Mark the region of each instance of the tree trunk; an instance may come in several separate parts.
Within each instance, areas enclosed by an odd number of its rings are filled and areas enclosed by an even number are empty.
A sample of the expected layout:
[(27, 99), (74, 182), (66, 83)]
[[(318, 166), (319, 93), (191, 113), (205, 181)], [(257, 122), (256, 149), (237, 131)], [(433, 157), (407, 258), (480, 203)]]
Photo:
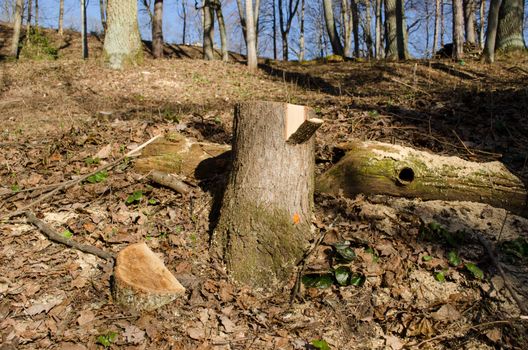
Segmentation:
[(182, 0), (182, 16), (183, 21), (182, 26), (183, 26), (182, 31), (182, 44), (186, 45), (186, 31), (187, 19), (186, 4), (186, 0)]
[(364, 30), (365, 40), (367, 48), (368, 58), (373, 58), (373, 52), (371, 28), (371, 0), (365, 0), (365, 10), (366, 14), (365, 19), (366, 24), (365, 22)]
[(354, 40), (354, 55), (357, 59), (360, 55), (360, 51), (359, 32), (359, 12), (357, 2), (356, 0), (351, 0), (351, 4), (352, 24), (352, 29)]
[(58, 29), (58, 34), (61, 36), (63, 36), (63, 26), (64, 8), (64, 0), (60, 0), (59, 5), (59, 10)]
[(256, 29), (255, 25), (253, 7), (252, 0), (245, 0), (246, 28), (247, 54), (247, 62), (248, 68), (252, 71), (257, 69), (257, 58), (256, 35)]
[(163, 0), (155, 0), (154, 5), (154, 9), (152, 21), (152, 51), (154, 58), (163, 58), (163, 44), (164, 46), (163, 33), (162, 21), (163, 15)]
[(26, 28), (26, 38), (29, 38), (30, 34), (31, 25), (32, 11), (33, 3), (32, 5), (32, 0), (28, 0), (27, 5), (27, 9)]
[(499, 10), (501, 6), (501, 0), (491, 0), (488, 15), (488, 22), (486, 34), (486, 38), (485, 45), (483, 53), (483, 59), (488, 63), (493, 63), (496, 44), (496, 40), (498, 24), (499, 16)]
[(247, 47), (247, 41), (246, 22), (245, 9), (242, 4), (242, 1), (240, 0), (236, 0), (238, 12), (239, 12), (240, 22), (241, 27), (244, 40)]
[(334, 54), (342, 56), (344, 55), (343, 45), (342, 45), (335, 25), (335, 21), (333, 13), (332, 0), (323, 0), (324, 13), (326, 26), (328, 34), (332, 48)]
[(385, 19), (386, 33), (385, 37), (386, 41), (385, 50), (385, 56), (387, 60), (397, 60), (398, 58), (397, 28), (396, 7), (396, 0), (385, 0)]
[(35, 26), (37, 29), (38, 31), (39, 23), (39, 4), (38, 0), (35, 0)]
[(227, 42), (227, 33), (220, 0), (214, 0), (215, 10), (219, 28), (221, 45), (222, 59), (222, 61), (227, 62), (229, 59), (228, 49)]
[(497, 32), (496, 45), (495, 49), (504, 51), (519, 50), (523, 50), (526, 48), (523, 36), (524, 4), (524, 0), (503, 0), (499, 12), (499, 18)]
[(81, 0), (81, 29), (82, 51), (82, 58), (87, 60), (88, 56), (88, 48), (87, 31), (87, 27), (86, 6), (86, 0)]
[(463, 6), (464, 20), (466, 39), (467, 44), (477, 45), (476, 36), (475, 24), (476, 20), (475, 13), (476, 9), (475, 2), (477, 0), (463, 0)]
[(383, 58), (382, 41), (382, 2), (381, 0), (376, 0), (376, 9), (375, 30), (375, 41), (376, 59), (379, 59)]
[(203, 52), (205, 60), (214, 60), (214, 10), (212, 0), (205, 0), (203, 8), (204, 21), (203, 34)]
[(14, 23), (12, 40), (10, 50), (10, 54), (12, 58), (17, 58), (18, 54), (18, 50), (20, 39), (20, 35), (22, 23), (22, 16), (24, 1), (22, 0), (16, 0), (14, 16)]
[(435, 57), (437, 51), (438, 37), (440, 33), (441, 28), (440, 30), (441, 22), (440, 24), (441, 18), (441, 4), (442, 0), (436, 0), (435, 11), (435, 24), (433, 41), (432, 52), (432, 57)]
[(441, 7), (440, 14), (440, 30), (441, 28), (440, 35), (440, 47), (441, 49), (444, 45), (445, 27), (444, 7), (444, 2), (445, 1), (441, 0), (441, 4), (440, 9)]
[(452, 5), (453, 3), (453, 57), (455, 60), (459, 60), (463, 58), (464, 54), (464, 39), (463, 30), (464, 26), (463, 7), (462, 0), (453, 0)]
[(398, 57), (401, 61), (409, 58), (408, 49), (408, 37), (404, 7), (404, 0), (396, 0), (396, 23), (397, 41)]
[(305, 0), (301, 0), (301, 6), (300, 27), (300, 32), (299, 47), (300, 45), (299, 61), (302, 62), (304, 61), (305, 53), (305, 43), (304, 34), (305, 36), (304, 30), (305, 10)]
[(276, 4), (275, 0), (272, 0), (273, 6), (273, 48), (274, 60), (277, 60), (277, 34), (276, 21), (277, 23), (276, 14)]
[(484, 21), (485, 15), (485, 8), (486, 0), (480, 0), (479, 15), (479, 44), (482, 49), (484, 47), (485, 39), (485, 19)]
[(344, 54), (347, 58), (352, 56), (351, 51), (351, 38), (353, 22), (352, 17), (351, 9), (349, 5), (349, 0), (341, 0), (341, 20), (342, 22), (341, 27), (343, 35), (342, 35), (344, 43)]
[[(105, 8), (106, 10), (105, 0), (99, 0), (100, 18), (103, 31), (103, 34), (106, 34), (106, 13)], [(60, 1), (65, 1), (63, 0), (62, 0)]]
[(275, 281), (287, 281), (296, 265), (302, 257), (313, 235), (310, 228), (313, 206), (314, 174), (314, 142), (313, 131), (294, 143), (288, 141), (290, 137), (302, 134), (295, 132), (303, 128), (314, 113), (308, 108), (276, 102), (249, 102), (238, 105), (235, 113), (233, 145), (233, 165), (224, 196), (219, 221), (213, 236), (213, 247), (225, 260), (228, 272), (238, 281), (257, 287), (267, 287)]
[(527, 193), (522, 181), (514, 175), (500, 162), (478, 163), (467, 161), (460, 158), (441, 156), (401, 146), (377, 142), (353, 142), (342, 147), (346, 154), (340, 161), (326, 172), (317, 178), (317, 191), (332, 194), (341, 193), (348, 197), (354, 197), (358, 194), (382, 194), (414, 198), (418, 197), (424, 200), (455, 200), (480, 202), (507, 209), (519, 214), (526, 211), (526, 197)]
[(281, 33), (282, 45), (283, 61), (288, 61), (289, 52), (288, 39), (286, 31)]
[(142, 60), (142, 43), (138, 27), (137, 14), (137, 1), (133, 0), (108, 0), (107, 7), (107, 31), (104, 42), (104, 51), (105, 59), (109, 66), (114, 69), (122, 69), (125, 64), (135, 64)]

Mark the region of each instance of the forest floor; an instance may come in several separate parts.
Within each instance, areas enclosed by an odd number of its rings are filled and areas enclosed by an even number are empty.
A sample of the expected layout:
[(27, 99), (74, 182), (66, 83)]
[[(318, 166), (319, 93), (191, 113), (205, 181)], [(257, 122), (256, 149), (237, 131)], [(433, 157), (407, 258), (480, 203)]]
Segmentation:
[[(357, 286), (330, 285), (325, 288), (302, 288), (301, 297), (289, 304), (293, 282), (270, 286), (269, 290), (257, 290), (235, 283), (226, 274), (220, 262), (209, 256), (210, 216), (214, 191), (225, 179), (186, 179), (193, 187), (191, 194), (183, 195), (151, 184), (145, 176), (134, 171), (132, 158), (109, 170), (103, 181), (81, 182), (32, 208), (39, 218), (70, 238), (115, 253), (131, 243), (144, 241), (156, 252), (187, 289), (186, 296), (150, 314), (130, 314), (112, 303), (110, 292), (111, 263), (50, 241), (21, 216), (0, 222), (0, 349), (249, 349), (315, 349), (310, 342), (323, 339), (332, 349), (524, 349), (528, 348), (528, 323), (507, 287), (511, 287), (522, 305), (528, 305), (528, 219), (483, 204), (360, 196), (354, 199), (316, 195), (316, 227), (327, 234), (320, 249), (308, 263), (308, 271), (322, 269), (334, 242), (349, 241), (357, 257), (348, 267), (366, 280)], [(153, 136), (176, 131), (200, 141), (230, 144), (234, 104), (259, 99), (310, 105), (326, 123), (317, 134), (317, 173), (323, 172), (336, 161), (336, 145), (354, 139), (385, 141), (475, 161), (499, 160), (528, 184), (528, 59), (514, 56), (486, 66), (470, 59), (458, 63), (447, 60), (420, 60), (398, 63), (376, 62), (306, 63), (262, 61), (257, 73), (249, 73), (236, 55), (230, 63), (199, 61), (200, 49), (178, 45), (166, 52), (180, 52), (180, 57), (158, 60), (146, 58), (142, 65), (119, 71), (108, 70), (100, 61), (100, 41), (90, 38), (91, 59), (84, 61), (77, 58), (79, 39), (68, 32), (59, 53), (57, 61), (0, 61), (0, 216), (13, 212), (49, 190), (47, 186), (74, 179), (116, 159)], [(478, 239), (479, 234), (491, 243), (504, 269), (504, 280)], [(482, 278), (464, 268), (464, 263), (475, 263), (483, 272)], [(126, 201), (136, 190), (144, 195), (136, 201)], [(0, 38), (0, 55), (8, 41)], [(450, 252), (455, 250), (460, 262), (454, 262)]]

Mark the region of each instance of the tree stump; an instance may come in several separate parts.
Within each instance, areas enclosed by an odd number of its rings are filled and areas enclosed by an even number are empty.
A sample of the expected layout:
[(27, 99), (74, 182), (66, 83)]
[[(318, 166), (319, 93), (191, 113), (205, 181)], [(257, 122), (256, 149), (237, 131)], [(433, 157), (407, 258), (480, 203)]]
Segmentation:
[(272, 102), (248, 102), (238, 105), (235, 109), (233, 145), (233, 163), (223, 200), (218, 224), (213, 237), (213, 246), (224, 259), (229, 273), (238, 281), (257, 287), (266, 287), (275, 280), (284, 281), (288, 279), (294, 266), (302, 256), (312, 235), (311, 228), (311, 220), (313, 208), (315, 143), (313, 136), (318, 127), (322, 124), (322, 120), (315, 118), (312, 110), (302, 106)]
[(185, 289), (165, 266), (161, 260), (148, 247), (145, 243), (138, 243), (129, 246), (120, 251), (117, 257), (114, 273), (113, 296), (116, 303), (131, 311), (138, 312), (154, 310), (174, 300), (185, 293)]

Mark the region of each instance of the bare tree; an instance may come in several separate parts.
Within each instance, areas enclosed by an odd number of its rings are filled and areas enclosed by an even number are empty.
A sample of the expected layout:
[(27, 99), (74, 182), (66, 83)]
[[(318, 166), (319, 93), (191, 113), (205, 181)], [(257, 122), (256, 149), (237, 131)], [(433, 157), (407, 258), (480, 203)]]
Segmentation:
[(464, 22), (466, 37), (466, 42), (470, 44), (476, 45), (477, 42), (476, 37), (476, 32), (475, 27), (476, 19), (475, 15), (476, 9), (476, 5), (475, 0), (463, 0), (463, 6)]
[(347, 57), (351, 57), (351, 41), (353, 22), (351, 10), (351, 6), (349, 4), (349, 0), (341, 0), (341, 29), (344, 45), (344, 55)]
[(214, 60), (214, 11), (213, 0), (204, 0), (203, 11), (203, 51), (204, 59), (209, 60)]
[(398, 58), (397, 26), (396, 11), (396, 0), (384, 0), (385, 14), (385, 23), (386, 33), (385, 38), (386, 42), (385, 47), (385, 55), (386, 59), (391, 60), (397, 60)]
[(182, 3), (182, 12), (181, 16), (182, 20), (182, 27), (183, 25), (182, 32), (182, 44), (185, 44), (186, 42), (186, 36), (187, 18), (187, 7), (186, 0), (182, 0), (181, 5)]
[(15, 6), (14, 19), (14, 23), (12, 40), (10, 49), (10, 53), (11, 57), (16, 58), (18, 55), (18, 49), (19, 45), (22, 22), (23, 4), (23, 0), (16, 0)]
[(299, 60), (300, 62), (304, 61), (305, 53), (305, 44), (304, 40), (305, 32), (304, 26), (305, 16), (305, 0), (301, 0), (301, 5), (300, 26), (300, 36), (299, 43), (300, 47)]
[(29, 37), (31, 26), (32, 13), (32, 9), (33, 5), (32, 0), (28, 0), (27, 5), (27, 9), (26, 28), (26, 37)]
[(484, 47), (485, 33), (485, 19), (484, 21), (485, 15), (485, 10), (486, 0), (480, 0), (479, 13), (479, 43), (480, 47)]
[(354, 40), (354, 56), (359, 58), (360, 54), (359, 30), (359, 12), (358, 5), (356, 0), (351, 0), (352, 25), (352, 29)]
[(438, 37), (440, 33), (441, 29), (441, 12), (442, 8), (441, 1), (443, 0), (435, 0), (435, 23), (433, 39), (432, 54), (433, 58), (437, 51), (437, 49)]
[(59, 10), (58, 29), (58, 33), (61, 37), (63, 34), (63, 26), (64, 8), (64, 0), (60, 0), (59, 5)]
[[(107, 28), (106, 21), (106, 4), (105, 0), (100, 0), (99, 2), (100, 16), (101, 24), (103, 29), (103, 33), (106, 33), (106, 26)], [(60, 0), (63, 1), (65, 0)]]
[(35, 26), (38, 30), (39, 24), (39, 4), (38, 0), (35, 0)]
[(288, 35), (290, 31), (293, 19), (294, 19), (299, 4), (299, 0), (287, 0), (286, 5), (282, 0), (278, 0), (279, 20), (279, 24), (281, 35), (282, 42), (282, 46), (283, 60), (287, 62), (289, 53), (288, 52), (289, 47), (288, 42)]
[(162, 21), (163, 15), (163, 0), (154, 0), (154, 8), (152, 22), (152, 51), (154, 58), (163, 58), (163, 44), (164, 46)]
[(275, 0), (272, 0), (273, 12), (272, 10), (273, 18), (273, 26), (272, 24), (273, 32), (273, 47), (274, 59), (277, 60), (277, 30), (276, 26), (277, 22), (276, 15), (276, 4)]
[(335, 23), (335, 20), (333, 12), (332, 0), (323, 0), (323, 5), (325, 21), (328, 35), (332, 48), (334, 54), (342, 56), (344, 55), (344, 49), (339, 37)]
[[(247, 52), (247, 63), (249, 70), (253, 71), (257, 69), (257, 53), (256, 34), (256, 30), (254, 14), (253, 4), (252, 0), (246, 0), (245, 3), (246, 32)], [(257, 1), (257, 7), (258, 5), (258, 0)]]
[(488, 63), (494, 63), (494, 55), (496, 43), (497, 29), (498, 28), (499, 12), (501, 5), (502, 0), (491, 0), (488, 15), (488, 24), (486, 33), (486, 37), (485, 46), (483, 52), (483, 59)]
[(509, 51), (512, 50), (522, 50), (526, 49), (523, 34), (524, 6), (524, 0), (503, 0), (500, 7), (495, 50)]
[(463, 52), (464, 39), (463, 30), (464, 26), (463, 5), (462, 0), (453, 0), (452, 5), (453, 3), (453, 59), (459, 60), (463, 58)]
[(380, 60), (383, 56), (382, 43), (382, 1), (380, 0), (376, 0), (376, 7), (375, 12), (376, 10), (375, 29), (375, 42), (376, 58)]
[(373, 45), (371, 30), (371, 20), (372, 22), (371, 13), (371, 0), (364, 0), (365, 2), (365, 24), (363, 27), (363, 31), (367, 48), (368, 57), (371, 58), (374, 56), (373, 53)]
[(81, 28), (82, 50), (82, 58), (87, 60), (88, 56), (88, 48), (87, 31), (87, 27), (86, 6), (86, 0), (81, 0)]
[(229, 58), (228, 52), (227, 41), (227, 34), (226, 27), (222, 11), (221, 2), (220, 0), (213, 0), (214, 2), (214, 7), (219, 26), (221, 46), (222, 58), (223, 62), (227, 62)]

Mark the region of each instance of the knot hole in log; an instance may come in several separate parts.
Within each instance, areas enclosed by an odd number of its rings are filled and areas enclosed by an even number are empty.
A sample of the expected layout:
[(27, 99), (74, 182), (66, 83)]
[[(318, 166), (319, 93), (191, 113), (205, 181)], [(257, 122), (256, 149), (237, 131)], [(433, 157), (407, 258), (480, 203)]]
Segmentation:
[(409, 167), (404, 167), (399, 171), (397, 181), (398, 185), (402, 186), (406, 186), (410, 184), (414, 179), (415, 175), (413, 169)]

